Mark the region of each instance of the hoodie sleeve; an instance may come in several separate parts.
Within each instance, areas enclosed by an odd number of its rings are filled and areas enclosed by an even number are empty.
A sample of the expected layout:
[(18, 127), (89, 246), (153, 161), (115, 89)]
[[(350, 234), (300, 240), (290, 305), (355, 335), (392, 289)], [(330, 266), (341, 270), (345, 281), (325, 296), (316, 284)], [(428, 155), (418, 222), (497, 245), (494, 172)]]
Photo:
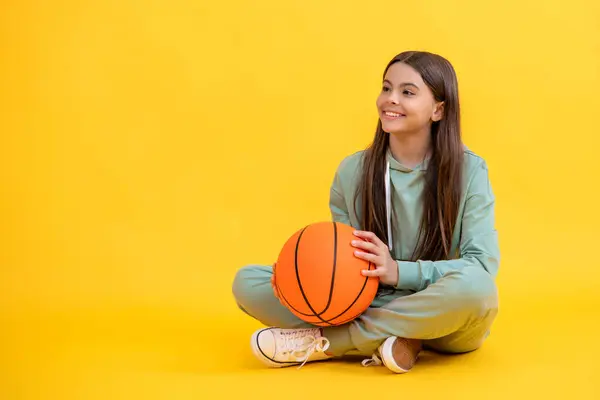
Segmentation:
[(475, 171), (468, 187), (462, 218), (462, 229), (459, 247), (459, 258), (451, 260), (436, 261), (418, 260), (414, 262), (397, 261), (398, 266), (399, 280), (396, 288), (404, 290), (421, 291), (441, 278), (449, 271), (462, 269), (469, 266), (473, 266), (484, 269), (495, 279), (499, 266), (499, 255), (498, 236), (495, 227), (495, 215), (494, 211), (495, 199), (489, 180), (487, 165), (483, 162)]
[(333, 221), (351, 225), (350, 220), (349, 212), (348, 211), (340, 178), (340, 169), (339, 167), (335, 174), (333, 182), (330, 188), (330, 197), (329, 206)]

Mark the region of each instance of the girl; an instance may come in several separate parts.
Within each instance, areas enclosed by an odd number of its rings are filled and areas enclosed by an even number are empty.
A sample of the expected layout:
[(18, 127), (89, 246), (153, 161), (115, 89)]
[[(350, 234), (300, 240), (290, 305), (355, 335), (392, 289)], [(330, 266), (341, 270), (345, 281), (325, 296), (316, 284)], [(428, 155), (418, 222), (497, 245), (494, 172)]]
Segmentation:
[(383, 365), (395, 373), (407, 372), (413, 367), (422, 348), (449, 353), (469, 352), (480, 347), (488, 335), (498, 309), (497, 290), (494, 281), (499, 267), (499, 248), (494, 222), (494, 198), (485, 161), (462, 145), (461, 138), (459, 98), (455, 71), (446, 59), (432, 53), (411, 51), (402, 53), (393, 58), (385, 69), (382, 90), (376, 102), (379, 118), (374, 140), (367, 149), (346, 157), (338, 167), (330, 191), (330, 208), (333, 220), (353, 226), (358, 240), (354, 242), (355, 256), (374, 263), (376, 270), (362, 272), (364, 276), (379, 276), (380, 288), (372, 304), (360, 317), (342, 326), (319, 328), (303, 323), (279, 302), (272, 285), (273, 268), (269, 266), (247, 266), (238, 271), (233, 284), (233, 295), (243, 311), (269, 327), (253, 333), (251, 344), (254, 355), (268, 366), (280, 367), (343, 356), (352, 352), (371, 356), (362, 365)]

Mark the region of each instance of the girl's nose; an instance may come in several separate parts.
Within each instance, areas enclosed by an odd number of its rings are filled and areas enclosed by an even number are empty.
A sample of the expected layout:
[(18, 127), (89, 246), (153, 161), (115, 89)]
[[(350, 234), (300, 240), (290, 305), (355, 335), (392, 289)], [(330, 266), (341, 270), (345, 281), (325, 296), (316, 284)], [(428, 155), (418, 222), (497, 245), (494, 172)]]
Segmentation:
[(397, 91), (393, 91), (393, 92), (389, 94), (388, 101), (392, 104), (399, 104), (399, 99), (400, 95)]

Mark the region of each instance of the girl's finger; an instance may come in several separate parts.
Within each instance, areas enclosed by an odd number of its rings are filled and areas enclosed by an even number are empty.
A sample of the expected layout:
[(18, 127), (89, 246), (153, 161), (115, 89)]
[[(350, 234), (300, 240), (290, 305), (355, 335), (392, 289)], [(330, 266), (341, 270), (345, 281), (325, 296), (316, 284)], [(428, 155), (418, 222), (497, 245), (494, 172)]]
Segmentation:
[(379, 262), (379, 256), (374, 254), (361, 251), (358, 251), (358, 250), (354, 252), (355, 256), (366, 261), (372, 262), (373, 264), (377, 265), (381, 264)]
[(377, 277), (382, 276), (384, 272), (383, 271), (382, 269), (376, 269), (372, 270), (362, 270), (361, 272), (363, 276), (370, 277)]
[(276, 286), (274, 278), (272, 278), (271, 283), (272, 289), (274, 294), (276, 298), (280, 299), (277, 286)]
[(371, 253), (379, 255), (381, 252), (379, 248), (373, 243), (362, 240), (353, 240), (351, 243), (353, 247), (359, 248)]
[(367, 231), (355, 230), (354, 233), (355, 236), (362, 238), (369, 241), (373, 241), (373, 239), (377, 236), (371, 232)]
[(386, 249), (389, 247), (379, 239), (374, 233), (367, 231), (362, 231), (358, 230), (354, 232), (355, 237), (356, 236), (365, 239), (373, 243), (378, 247), (382, 249)]

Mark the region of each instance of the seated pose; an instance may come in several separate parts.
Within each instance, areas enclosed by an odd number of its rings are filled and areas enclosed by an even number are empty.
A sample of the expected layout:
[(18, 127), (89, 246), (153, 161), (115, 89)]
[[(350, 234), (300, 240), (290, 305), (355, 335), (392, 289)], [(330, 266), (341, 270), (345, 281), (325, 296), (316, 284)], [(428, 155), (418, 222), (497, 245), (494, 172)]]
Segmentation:
[(479, 348), (487, 337), (498, 310), (497, 288), (494, 282), (499, 266), (499, 251), (494, 219), (494, 198), (485, 161), (464, 146), (461, 140), (459, 99), (456, 74), (451, 64), (441, 56), (425, 52), (408, 51), (395, 56), (385, 68), (381, 91), (376, 102), (379, 118), (373, 143), (366, 149), (348, 156), (339, 163), (330, 191), (330, 208), (334, 221), (350, 225), (356, 229), (355, 256), (373, 263), (376, 267), (362, 275), (379, 277), (379, 289), (373, 302), (363, 314), (346, 324), (323, 328), (310, 325), (299, 319), (280, 303), (272, 282), (273, 266), (250, 265), (239, 269), (233, 283), (233, 293), (239, 308), (268, 327), (253, 333), (251, 344), (254, 355), (268, 366), (281, 367), (357, 354), (368, 357), (362, 365), (382, 365), (397, 373), (407, 372), (414, 366), (422, 349), (451, 353), (469, 352)]

